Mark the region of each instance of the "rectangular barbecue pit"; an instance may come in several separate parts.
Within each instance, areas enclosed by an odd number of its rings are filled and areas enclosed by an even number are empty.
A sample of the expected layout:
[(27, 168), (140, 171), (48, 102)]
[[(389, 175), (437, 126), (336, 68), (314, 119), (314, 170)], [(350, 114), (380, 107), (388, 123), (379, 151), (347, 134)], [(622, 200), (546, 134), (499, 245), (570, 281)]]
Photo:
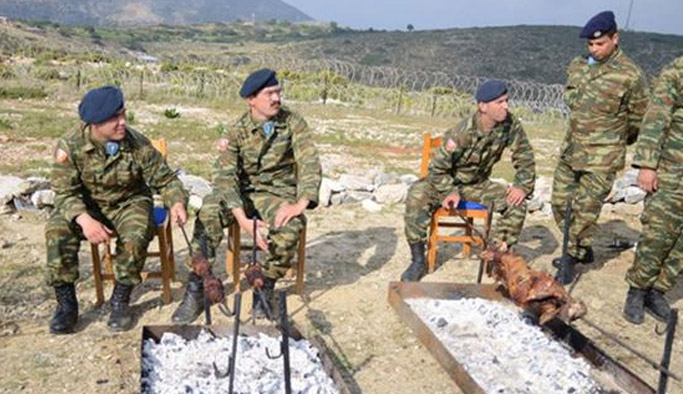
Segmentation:
[(466, 394), (499, 393), (612, 393), (653, 394), (655, 390), (625, 367), (610, 357), (576, 329), (557, 318), (540, 327), (520, 317), (522, 310), (497, 291), (495, 285), (406, 282), (392, 282), (389, 286), (388, 300), (403, 322), (408, 325), (460, 388)]
[[(156, 325), (143, 327), (141, 351), (141, 393), (228, 393), (229, 378), (223, 375), (224, 371), (228, 371), (229, 359), (231, 353), (233, 329), (232, 325), (211, 326), (187, 325)], [(283, 362), (281, 358), (269, 359), (266, 350), (274, 357), (280, 353), (280, 332), (273, 326), (258, 326), (240, 323), (234, 379), (234, 393), (284, 393)], [(292, 393), (341, 394), (350, 394), (341, 374), (316, 338), (306, 339), (296, 327), (289, 324)]]

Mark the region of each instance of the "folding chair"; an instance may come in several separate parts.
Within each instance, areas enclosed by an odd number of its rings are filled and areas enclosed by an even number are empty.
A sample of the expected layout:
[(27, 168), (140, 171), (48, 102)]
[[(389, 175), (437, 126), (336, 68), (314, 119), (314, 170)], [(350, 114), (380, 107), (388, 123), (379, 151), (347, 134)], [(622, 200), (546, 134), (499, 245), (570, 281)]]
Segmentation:
[[(162, 278), (162, 297), (165, 304), (171, 303), (171, 291), (170, 282), (175, 280), (175, 267), (173, 242), (170, 219), (167, 210), (162, 207), (154, 207), (154, 222), (156, 229), (156, 237), (158, 241), (159, 252), (149, 252), (147, 257), (160, 257), (160, 271), (146, 271), (140, 272), (143, 279), (151, 278)], [(99, 246), (95, 244), (90, 244), (97, 301), (95, 306), (99, 306), (104, 302), (103, 285), (104, 280), (114, 281), (115, 277), (113, 271), (113, 257), (115, 256), (111, 249), (111, 242), (106, 244), (104, 253), (105, 271), (102, 273), (102, 257), (100, 254)], [(153, 146), (165, 157), (167, 156), (167, 144), (164, 138), (151, 141)]]
[[(484, 240), (481, 236), (473, 234), (472, 229), (475, 219), (483, 219), (485, 227), (489, 227), (489, 211), (486, 206), (475, 202), (461, 200), (456, 208), (451, 210), (440, 207), (433, 215), (430, 223), (427, 250), (428, 273), (432, 273), (434, 270), (438, 247), (438, 242), (445, 242), (462, 243), (465, 256), (470, 256), (472, 246), (484, 246)], [(420, 172), (420, 177), (423, 178), (427, 176), (430, 158), (433, 150), (439, 148), (442, 141), (442, 137), (433, 137), (428, 133), (424, 133)], [(453, 235), (438, 235), (441, 228), (464, 230), (464, 234), (460, 233)]]

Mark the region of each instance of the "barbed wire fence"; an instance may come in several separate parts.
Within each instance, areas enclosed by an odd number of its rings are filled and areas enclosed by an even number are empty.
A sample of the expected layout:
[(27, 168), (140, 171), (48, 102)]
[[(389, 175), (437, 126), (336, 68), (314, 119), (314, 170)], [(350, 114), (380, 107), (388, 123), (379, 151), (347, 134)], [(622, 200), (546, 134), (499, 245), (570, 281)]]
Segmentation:
[[(286, 100), (326, 105), (333, 104), (376, 110), (407, 116), (462, 117), (472, 112), (474, 104), (473, 93), (485, 78), (421, 71), (411, 71), (388, 67), (367, 66), (326, 58), (307, 60), (284, 54), (255, 54), (228, 57), (224, 56), (218, 61), (201, 66), (166, 69), (162, 66), (129, 63), (105, 64), (39, 65), (26, 64), (12, 66), (11, 71), (15, 77), (65, 85), (62, 89), (77, 89), (80, 93), (96, 85), (115, 84), (122, 87), (127, 95), (141, 99), (156, 96), (160, 98), (183, 98), (234, 101), (239, 99), (237, 93), (245, 76), (256, 68), (269, 67), (278, 70)], [(567, 109), (562, 98), (563, 86), (558, 84), (545, 84), (515, 80), (507, 80), (512, 110), (526, 122), (553, 122), (566, 117)]]

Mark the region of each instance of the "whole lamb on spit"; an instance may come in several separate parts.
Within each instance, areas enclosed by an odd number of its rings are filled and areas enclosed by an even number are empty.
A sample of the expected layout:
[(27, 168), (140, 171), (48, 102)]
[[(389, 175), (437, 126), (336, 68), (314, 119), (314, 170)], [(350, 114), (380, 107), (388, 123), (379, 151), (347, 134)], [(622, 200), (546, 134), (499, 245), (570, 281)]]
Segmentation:
[(531, 270), (522, 257), (516, 255), (510, 251), (501, 251), (491, 245), (483, 254), (487, 274), (503, 286), (512, 300), (519, 306), (538, 315), (539, 323), (543, 324), (557, 317), (566, 322), (577, 319), (585, 315), (587, 311), (585, 304), (572, 298), (562, 285), (556, 282), (552, 276), (546, 272)]

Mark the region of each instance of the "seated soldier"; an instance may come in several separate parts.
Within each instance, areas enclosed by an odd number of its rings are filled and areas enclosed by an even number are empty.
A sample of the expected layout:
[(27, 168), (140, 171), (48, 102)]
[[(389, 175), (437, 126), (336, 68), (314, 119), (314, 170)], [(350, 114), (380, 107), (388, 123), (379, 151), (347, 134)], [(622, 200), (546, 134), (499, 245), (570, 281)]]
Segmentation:
[[(203, 204), (197, 215), (192, 244), (194, 249), (203, 253), (212, 263), (215, 259), (215, 251), (223, 237), (224, 229), (236, 221), (242, 229), (254, 237), (251, 218), (258, 219), (259, 229), (268, 229), (268, 234), (265, 238), (261, 231), (256, 231), (255, 237), (258, 248), (267, 252), (264, 264), (265, 283), (262, 290), (268, 303), (272, 305), (275, 282), (286, 273), (297, 247), (298, 235), (305, 223), (304, 209), (317, 207), (318, 191), (321, 181), (321, 169), (317, 152), (312, 140), (312, 133), (301, 116), (281, 105), (281, 88), (273, 70), (261, 69), (247, 76), (239, 95), (247, 101), (248, 109), (226, 135), (217, 141), (221, 152), (215, 166), (214, 191), (203, 198)], [(190, 323), (202, 313), (204, 296), (202, 278), (192, 271), (189, 275), (184, 299), (172, 316), (173, 321), (179, 323)], [(253, 304), (255, 315), (260, 318), (266, 317), (265, 307), (255, 293)]]
[[(496, 211), (502, 214), (493, 238), (500, 248), (506, 249), (516, 243), (526, 215), (525, 200), (533, 190), (535, 178), (535, 167), (533, 151), (520, 122), (508, 110), (507, 86), (501, 81), (489, 80), (480, 85), (475, 95), (477, 106), (476, 113), (445, 133), (441, 147), (434, 153), (430, 161), (428, 175), (414, 184), (409, 190), (406, 201), (405, 224), (405, 233), (411, 252), (412, 261), (401, 277), (401, 281), (419, 281), (425, 274), (425, 244), (428, 238), (428, 229), (433, 213), (440, 207), (456, 207), (461, 200), (465, 200), (485, 204), (495, 203)], [(516, 171), (513, 184), (507, 186), (489, 180), (493, 166), (499, 161), (506, 147), (512, 151), (512, 164)]]
[(81, 240), (86, 239), (93, 244), (106, 243), (116, 234), (116, 255), (114, 262), (115, 284), (110, 303), (112, 308), (107, 327), (113, 331), (122, 331), (131, 328), (133, 319), (128, 305), (132, 288), (142, 280), (140, 274), (146, 258), (148, 245), (155, 233), (152, 190), (160, 192), (174, 222), (184, 223), (187, 217), (185, 206), (188, 197), (181, 183), (160, 154), (145, 136), (126, 126), (126, 111), (122, 92), (112, 85), (90, 90), (79, 104), (79, 115), (84, 124), (79, 129), (66, 134), (58, 141), (54, 154), (54, 163), (51, 179), (52, 189), (56, 192), (55, 209), (46, 226), (47, 260), (47, 281), (55, 290), (58, 305), (50, 324), (50, 331), (56, 335), (73, 332), (78, 318), (78, 307), (74, 283), (79, 278), (78, 255)]

